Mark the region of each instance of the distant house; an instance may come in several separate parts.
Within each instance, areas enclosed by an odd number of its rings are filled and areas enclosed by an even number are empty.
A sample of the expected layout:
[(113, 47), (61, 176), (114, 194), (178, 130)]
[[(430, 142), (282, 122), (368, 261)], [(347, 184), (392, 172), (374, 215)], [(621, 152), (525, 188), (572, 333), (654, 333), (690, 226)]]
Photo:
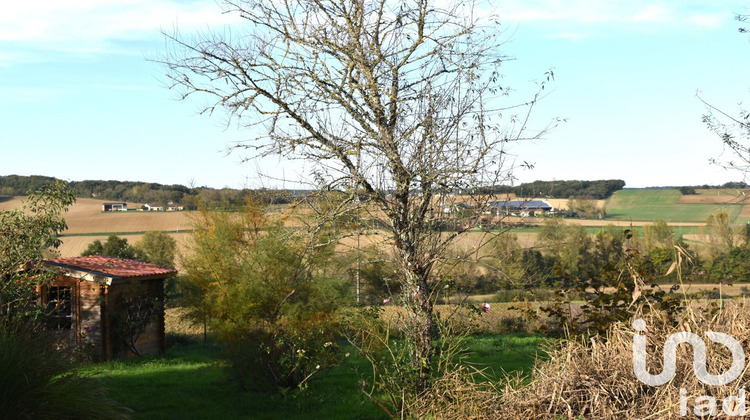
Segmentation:
[(492, 201), (487, 204), (492, 214), (497, 216), (508, 215), (533, 216), (546, 213), (554, 212), (554, 208), (550, 203), (545, 200), (506, 200), (502, 201)]
[(118, 202), (120, 203), (103, 203), (102, 211), (106, 212), (109, 211), (127, 211), (127, 203), (123, 202)]
[(164, 211), (164, 208), (160, 206), (148, 204), (144, 204), (142, 207), (143, 210), (148, 211)]
[[(55, 309), (56, 325), (62, 337), (70, 343), (87, 346), (101, 359), (107, 359), (134, 356), (134, 347), (138, 354), (159, 354), (165, 352), (164, 291), (164, 280), (176, 274), (177, 270), (141, 262), (104, 256), (89, 256), (85, 257), (61, 258), (44, 261), (44, 266), (58, 274), (50, 285), (38, 286), (39, 303)], [(135, 325), (133, 318), (141, 324)], [(133, 329), (140, 325), (140, 330)]]
[(461, 213), (470, 212), (475, 210), (474, 206), (467, 203), (460, 202), (449, 205), (443, 204), (443, 213)]

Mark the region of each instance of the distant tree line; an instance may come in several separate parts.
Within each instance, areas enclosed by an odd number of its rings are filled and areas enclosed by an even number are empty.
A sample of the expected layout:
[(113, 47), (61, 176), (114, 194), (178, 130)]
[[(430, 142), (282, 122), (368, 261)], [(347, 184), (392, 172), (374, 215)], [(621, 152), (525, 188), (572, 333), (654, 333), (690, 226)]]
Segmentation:
[(490, 187), (487, 192), (498, 194), (512, 194), (523, 197), (556, 198), (586, 197), (593, 199), (603, 199), (607, 198), (617, 191), (623, 189), (625, 185), (625, 181), (621, 180), (597, 180), (589, 181), (572, 180), (568, 181), (536, 181), (515, 186), (507, 186), (503, 185)]
[(750, 187), (747, 183), (741, 181), (737, 182), (732, 181), (719, 185), (710, 185), (706, 184), (698, 186), (687, 186), (677, 187), (683, 195), (691, 195), (696, 194), (696, 189), (746, 189)]
[[(264, 190), (235, 189), (227, 188), (217, 189), (206, 187), (188, 187), (176, 184), (172, 185), (165, 185), (153, 183), (107, 180), (88, 180), (84, 181), (74, 181), (67, 183), (78, 198), (95, 198), (114, 201), (145, 203), (166, 207), (170, 205), (178, 205), (188, 209), (196, 209), (199, 204), (212, 208), (234, 209), (243, 206), (249, 194), (253, 196), (254, 200), (272, 204), (285, 204), (291, 202), (299, 192), (285, 192), (273, 190)], [(56, 178), (43, 176), (27, 176), (9, 175), (0, 177), (0, 197), (17, 196), (25, 196), (31, 191), (38, 190), (55, 182)]]

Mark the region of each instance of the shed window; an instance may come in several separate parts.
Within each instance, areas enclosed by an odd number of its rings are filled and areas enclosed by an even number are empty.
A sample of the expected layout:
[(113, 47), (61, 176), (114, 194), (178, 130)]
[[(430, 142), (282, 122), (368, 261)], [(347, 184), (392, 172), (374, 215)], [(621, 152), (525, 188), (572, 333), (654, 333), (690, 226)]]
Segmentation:
[(47, 295), (47, 307), (52, 317), (53, 328), (54, 327), (61, 330), (67, 330), (72, 328), (73, 324), (73, 319), (72, 288), (69, 286), (50, 286)]

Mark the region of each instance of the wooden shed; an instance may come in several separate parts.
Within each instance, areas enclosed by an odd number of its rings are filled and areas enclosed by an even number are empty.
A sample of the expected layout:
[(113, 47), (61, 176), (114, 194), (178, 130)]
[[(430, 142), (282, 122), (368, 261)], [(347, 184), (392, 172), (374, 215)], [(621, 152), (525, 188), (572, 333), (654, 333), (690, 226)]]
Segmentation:
[(44, 261), (44, 265), (58, 274), (49, 286), (39, 286), (39, 303), (55, 309), (55, 322), (63, 341), (89, 348), (97, 358), (108, 359), (147, 354), (159, 354), (165, 352), (164, 293), (164, 280), (176, 274), (177, 270), (141, 262), (104, 256), (89, 256), (85, 257), (60, 258)]

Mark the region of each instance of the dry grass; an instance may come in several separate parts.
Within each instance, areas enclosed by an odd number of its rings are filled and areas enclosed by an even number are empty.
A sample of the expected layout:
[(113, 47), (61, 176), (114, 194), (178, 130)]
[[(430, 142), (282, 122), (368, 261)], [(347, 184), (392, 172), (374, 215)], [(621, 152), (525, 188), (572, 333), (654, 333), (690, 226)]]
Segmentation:
[[(698, 381), (693, 372), (693, 352), (690, 346), (680, 345), (677, 352), (677, 373), (673, 380), (662, 386), (652, 387), (641, 383), (633, 374), (633, 328), (629, 325), (619, 324), (613, 327), (607, 338), (595, 337), (589, 341), (578, 339), (568, 340), (559, 348), (553, 350), (548, 361), (539, 363), (527, 385), (519, 385), (520, 378), (509, 379), (498, 408), (503, 418), (568, 419), (657, 419), (676, 418), (680, 416), (681, 388), (686, 390), (687, 412), (692, 415), (694, 407), (701, 404), (694, 399), (699, 396), (708, 395), (717, 399), (719, 417), (723, 417), (721, 403), (724, 398), (738, 393), (750, 380), (750, 373), (746, 370), (738, 380), (723, 386), (707, 386)], [(691, 331), (702, 336), (707, 331), (717, 331), (731, 335), (747, 349), (750, 344), (750, 311), (737, 304), (732, 304), (713, 317), (696, 310), (689, 311), (677, 327), (670, 325), (655, 316), (647, 317), (648, 366), (651, 373), (661, 372), (663, 343), (670, 334), (680, 331)], [(731, 364), (731, 355), (722, 346), (709, 346), (707, 356), (709, 373), (725, 372)]]
[(202, 339), (203, 335), (203, 326), (194, 324), (184, 318), (185, 309), (181, 308), (167, 308), (165, 311), (165, 332), (168, 334), (175, 334), (193, 339)]
[(506, 418), (498, 408), (500, 400), (500, 392), (489, 382), (482, 380), (482, 372), (470, 367), (460, 365), (431, 382), (428, 398), (419, 398), (411, 401), (405, 411), (415, 418), (427, 418), (439, 420), (478, 419), (493, 419)]
[[(492, 303), (490, 311), (486, 313), (478, 310), (482, 300), (470, 299), (477, 309), (471, 309), (454, 304), (446, 304), (436, 305), (434, 310), (442, 320), (449, 321), (455, 330), (461, 332), (499, 334), (511, 332), (530, 332), (536, 330), (540, 321), (533, 321), (519, 311), (508, 309), (518, 304), (508, 302)], [(384, 305), (382, 317), (394, 325), (406, 318), (405, 308), (397, 304)], [(540, 319), (546, 319), (545, 315), (539, 313)]]

